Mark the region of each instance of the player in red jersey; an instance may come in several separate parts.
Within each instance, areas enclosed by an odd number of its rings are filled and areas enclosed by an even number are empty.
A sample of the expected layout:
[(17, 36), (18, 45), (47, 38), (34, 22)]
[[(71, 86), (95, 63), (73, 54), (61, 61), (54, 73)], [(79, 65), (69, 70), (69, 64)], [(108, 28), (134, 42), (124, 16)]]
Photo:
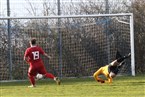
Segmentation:
[(24, 56), (24, 60), (29, 63), (30, 67), (29, 65), (28, 75), (29, 81), (30, 79), (31, 86), (28, 87), (35, 87), (35, 78), (38, 73), (43, 75), (45, 78), (49, 78), (54, 80), (54, 82), (55, 80), (57, 84), (60, 85), (60, 80), (52, 74), (47, 72), (44, 66), (42, 59), (40, 57), (41, 54), (47, 57), (47, 58), (51, 58), (52, 57), (48, 56), (48, 54), (44, 52), (42, 48), (36, 45), (36, 39), (35, 38), (31, 39), (29, 43), (30, 43), (30, 47), (26, 49)]

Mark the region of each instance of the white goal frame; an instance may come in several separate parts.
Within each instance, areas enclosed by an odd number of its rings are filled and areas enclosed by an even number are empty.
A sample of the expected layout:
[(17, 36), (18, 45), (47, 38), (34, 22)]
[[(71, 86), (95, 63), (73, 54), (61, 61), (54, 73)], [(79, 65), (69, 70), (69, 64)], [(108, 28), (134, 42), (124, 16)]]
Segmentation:
[(134, 26), (133, 13), (121, 13), (117, 14), (100, 14), (86, 15), (64, 15), (56, 16), (58, 15), (52, 16), (35, 16), (21, 17), (10, 17), (12, 16), (8, 17), (0, 17), (0, 20), (4, 20), (19, 19), (54, 19), (69, 18), (73, 18), (82, 17), (83, 18), (90, 17), (94, 18), (92, 17), (103, 17), (110, 16), (108, 17), (119, 16), (129, 16), (130, 17), (130, 21), (129, 26), (130, 24), (130, 39), (131, 53), (131, 72), (132, 76), (135, 76), (135, 57), (134, 42)]

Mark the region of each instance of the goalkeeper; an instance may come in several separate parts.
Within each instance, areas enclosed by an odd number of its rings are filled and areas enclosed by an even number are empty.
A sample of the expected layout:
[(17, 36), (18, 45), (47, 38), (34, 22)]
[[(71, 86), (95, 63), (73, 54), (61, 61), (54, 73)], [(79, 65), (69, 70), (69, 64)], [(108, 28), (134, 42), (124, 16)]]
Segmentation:
[[(117, 59), (115, 60), (108, 65), (102, 67), (95, 72), (93, 76), (95, 80), (101, 83), (112, 83), (113, 78), (116, 76), (119, 71), (119, 70), (125, 62), (124, 63), (125, 59), (126, 59), (130, 57), (131, 56), (130, 52), (127, 56), (123, 56), (123, 58), (120, 54), (119, 58), (115, 58)], [(99, 77), (99, 75), (102, 75), (100, 74), (106, 75), (104, 76), (108, 79), (106, 80), (105, 80)]]

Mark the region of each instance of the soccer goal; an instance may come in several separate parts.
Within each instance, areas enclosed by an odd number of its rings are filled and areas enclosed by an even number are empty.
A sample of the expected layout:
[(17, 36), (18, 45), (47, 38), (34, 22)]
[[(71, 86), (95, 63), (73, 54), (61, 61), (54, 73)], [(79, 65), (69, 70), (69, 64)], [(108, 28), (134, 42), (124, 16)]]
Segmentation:
[[(27, 78), (27, 72), (28, 66), (23, 60), (23, 55), (25, 50), (28, 46), (28, 42), (30, 38), (34, 37), (38, 39), (38, 43), (48, 54), (52, 55), (52, 59), (48, 60), (44, 58), (44, 62), (46, 67), (48, 71), (58, 76), (63, 77), (77, 77), (92, 76), (93, 74), (98, 68), (107, 64), (114, 60), (117, 52), (119, 52), (123, 56), (131, 52), (131, 58), (126, 60), (126, 64), (123, 67), (120, 72), (122, 75), (126, 74), (135, 76), (135, 65), (134, 44), (134, 40), (133, 17), (133, 13), (123, 13), (121, 14), (105, 14), (83, 15), (56, 16), (47, 16), (25, 17), (0, 17), (0, 40), (2, 44), (0, 44), (0, 52), (2, 56), (0, 59), (0, 74), (0, 79), (3, 80), (11, 78), (16, 79), (23, 79)], [(8, 19), (10, 22), (10, 26), (8, 31), (7, 27), (8, 25), (7, 23)], [(9, 30), (11, 34), (7, 34)]]

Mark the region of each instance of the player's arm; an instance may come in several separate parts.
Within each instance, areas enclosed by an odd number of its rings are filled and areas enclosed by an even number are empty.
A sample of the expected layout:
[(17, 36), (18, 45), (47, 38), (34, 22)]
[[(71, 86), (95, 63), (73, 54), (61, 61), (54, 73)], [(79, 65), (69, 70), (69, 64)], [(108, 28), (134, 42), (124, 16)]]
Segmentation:
[(112, 83), (113, 80), (112, 77), (109, 77), (108, 80), (105, 80), (105, 83)]
[(27, 62), (28, 64), (30, 59), (28, 56), (28, 50), (26, 50), (24, 56), (23, 60)]
[(44, 57), (45, 56), (49, 59), (51, 59), (51, 55), (50, 57), (47, 53), (44, 53)]
[(24, 61), (28, 62), (28, 57), (24, 56), (23, 60), (24, 58)]
[(45, 52), (41, 47), (40, 49), (40, 53), (45, 56), (49, 59), (52, 57), (50, 56), (46, 53)]
[(23, 60), (27, 62), (28, 64), (30, 59), (30, 58), (25, 56), (24, 56)]
[(95, 80), (99, 82), (104, 83), (105, 81), (98, 76), (101, 74), (102, 74), (102, 68), (101, 68), (95, 72), (93, 76)]

